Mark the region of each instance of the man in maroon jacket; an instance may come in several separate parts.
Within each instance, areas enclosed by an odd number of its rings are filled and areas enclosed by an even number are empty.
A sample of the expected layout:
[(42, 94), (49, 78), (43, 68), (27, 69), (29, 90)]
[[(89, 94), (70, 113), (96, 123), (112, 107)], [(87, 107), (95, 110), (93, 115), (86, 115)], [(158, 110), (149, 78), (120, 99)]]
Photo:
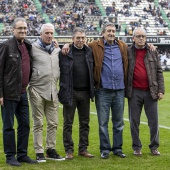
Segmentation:
[(140, 118), (143, 106), (148, 120), (148, 125), (150, 129), (150, 142), (149, 147), (152, 155), (160, 155), (160, 153), (157, 149), (159, 146), (159, 137), (158, 114), (158, 105), (157, 101), (163, 98), (164, 90), (164, 81), (163, 74), (159, 58), (156, 51), (151, 51), (148, 46), (146, 42), (146, 34), (145, 30), (141, 28), (136, 28), (133, 33), (133, 38), (134, 42), (132, 46), (128, 48), (128, 59), (129, 63), (128, 70), (128, 81), (126, 91), (126, 97), (128, 97), (129, 111), (130, 126), (131, 130), (132, 142), (132, 147), (134, 151), (134, 155), (138, 156), (142, 156), (141, 148), (142, 150), (142, 144), (139, 138), (139, 132)]

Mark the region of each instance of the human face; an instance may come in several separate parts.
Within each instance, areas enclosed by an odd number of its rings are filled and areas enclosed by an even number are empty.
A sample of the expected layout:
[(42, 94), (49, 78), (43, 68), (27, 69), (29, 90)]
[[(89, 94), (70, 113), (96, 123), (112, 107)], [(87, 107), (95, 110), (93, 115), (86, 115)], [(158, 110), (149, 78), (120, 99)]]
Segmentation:
[(133, 38), (134, 41), (136, 46), (139, 48), (143, 48), (145, 46), (146, 40), (146, 36), (145, 32), (141, 29), (138, 29), (138, 31), (137, 29)]
[(40, 34), (43, 43), (48, 45), (52, 43), (53, 35), (54, 37), (54, 32), (53, 28), (52, 28), (48, 26), (44, 28), (44, 30), (41, 34), (41, 36)]
[(73, 38), (72, 37), (73, 42), (76, 47), (81, 49), (81, 47), (82, 49), (85, 43), (86, 39), (85, 33), (77, 32)]
[(27, 23), (22, 21), (18, 21), (15, 25), (13, 29), (13, 33), (16, 38), (22, 42), (23, 42), (27, 34)]
[(115, 36), (116, 32), (116, 28), (113, 26), (107, 26), (105, 30), (106, 31), (102, 33), (103, 36), (105, 41), (109, 44), (114, 44)]

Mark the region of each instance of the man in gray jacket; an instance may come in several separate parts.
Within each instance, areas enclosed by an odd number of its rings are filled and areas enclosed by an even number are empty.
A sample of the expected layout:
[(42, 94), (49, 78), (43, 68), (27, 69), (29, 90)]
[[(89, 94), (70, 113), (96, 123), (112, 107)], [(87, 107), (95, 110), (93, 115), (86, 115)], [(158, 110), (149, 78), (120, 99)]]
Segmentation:
[[(43, 24), (40, 31), (40, 38), (32, 44), (33, 62), (32, 60), (33, 70), (31, 78), (29, 85), (29, 91), (30, 101), (32, 109), (33, 125), (34, 147), (36, 154), (36, 158), (38, 162), (46, 162), (47, 159), (58, 160), (65, 160), (55, 151), (56, 141), (56, 133), (58, 121), (58, 98), (57, 82), (59, 78), (60, 73), (59, 66), (59, 61), (58, 57), (60, 48), (55, 48), (53, 41), (52, 42), (54, 31), (54, 26), (51, 24)], [(46, 159), (45, 159), (44, 155), (43, 140), (43, 117), (45, 114), (47, 122), (46, 149)]]
[(128, 64), (129, 62), (128, 71), (128, 80), (126, 92), (126, 97), (128, 97), (129, 113), (130, 124), (132, 140), (132, 147), (134, 151), (135, 156), (142, 156), (141, 148), (142, 150), (142, 144), (139, 138), (139, 132), (140, 118), (143, 106), (148, 120), (148, 125), (150, 129), (150, 141), (149, 148), (152, 155), (160, 155), (160, 153), (157, 149), (159, 146), (159, 137), (158, 114), (158, 100), (163, 99), (164, 89), (164, 81), (163, 74), (159, 58), (156, 51), (151, 51), (148, 46), (146, 42), (146, 34), (145, 30), (141, 28), (134, 29), (133, 36), (134, 44), (128, 48)]

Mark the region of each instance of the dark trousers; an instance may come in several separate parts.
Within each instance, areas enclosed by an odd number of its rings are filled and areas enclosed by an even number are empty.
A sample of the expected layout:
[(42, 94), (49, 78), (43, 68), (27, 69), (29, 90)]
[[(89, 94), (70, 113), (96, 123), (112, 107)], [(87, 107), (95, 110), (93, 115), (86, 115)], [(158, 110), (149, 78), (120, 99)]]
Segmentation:
[[(4, 150), (7, 159), (11, 159), (13, 156), (14, 158), (17, 152), (17, 158), (27, 155), (28, 141), (30, 128), (29, 125), (29, 110), (27, 97), (27, 93), (25, 93), (21, 95), (20, 101), (18, 101), (8, 100), (4, 99), (4, 106), (2, 106), (2, 110), (3, 130), (3, 136)], [(15, 137), (14, 122), (14, 114), (16, 117), (18, 125), (17, 130), (17, 148), (16, 145)]]
[(133, 150), (139, 150), (142, 148), (142, 144), (139, 138), (139, 132), (140, 118), (143, 106), (144, 106), (145, 113), (148, 120), (148, 125), (150, 129), (150, 141), (149, 148), (152, 149), (157, 149), (159, 146), (159, 134), (158, 115), (157, 100), (153, 100), (151, 96), (150, 91), (145, 91), (137, 89), (133, 89), (132, 96), (128, 101), (129, 109), (129, 115), (131, 132), (132, 140), (132, 146)]
[(73, 102), (72, 106), (63, 106), (64, 128), (63, 126), (63, 141), (65, 149), (65, 152), (69, 152), (70, 153), (74, 152), (74, 143), (72, 137), (72, 127), (74, 119), (75, 111), (77, 107), (79, 119), (79, 152), (82, 152), (87, 150), (87, 147), (89, 143), (88, 141), (89, 129), (89, 124), (90, 100), (90, 96), (89, 91), (74, 91), (73, 94)]

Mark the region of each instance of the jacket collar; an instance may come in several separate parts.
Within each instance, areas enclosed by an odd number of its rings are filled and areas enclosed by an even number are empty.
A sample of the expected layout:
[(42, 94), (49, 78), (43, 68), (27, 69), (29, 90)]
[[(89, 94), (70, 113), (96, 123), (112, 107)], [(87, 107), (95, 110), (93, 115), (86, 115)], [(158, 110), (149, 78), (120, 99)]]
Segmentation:
[[(29, 41), (26, 39), (24, 39), (24, 42), (28, 49), (29, 50), (31, 50), (32, 46), (30, 42), (31, 41)], [(17, 40), (15, 36), (12, 37), (14, 38), (12, 38), (15, 43), (15, 45), (16, 43), (18, 47), (19, 42)]]
[[(74, 47), (73, 42), (71, 46), (70, 47), (70, 51), (69, 49), (68, 56), (72, 58), (73, 58), (73, 53), (72, 55), (73, 49), (73, 45)], [(85, 45), (84, 46), (85, 50), (85, 54), (87, 54), (90, 50), (91, 48)]]
[[(104, 48), (105, 42), (106, 42), (103, 37), (99, 39), (101, 40), (98, 41), (98, 45)], [(115, 41), (115, 43), (119, 45), (119, 41), (117, 39), (113, 40)]]
[[(134, 50), (137, 49), (134, 42), (133, 43), (131, 46)], [(146, 42), (145, 44), (145, 48), (148, 50), (150, 50), (150, 48)], [(143, 49), (143, 48), (142, 47), (142, 49)]]
[(100, 38), (99, 42), (98, 40), (98, 45), (104, 48), (104, 38), (102, 36), (102, 38)]

